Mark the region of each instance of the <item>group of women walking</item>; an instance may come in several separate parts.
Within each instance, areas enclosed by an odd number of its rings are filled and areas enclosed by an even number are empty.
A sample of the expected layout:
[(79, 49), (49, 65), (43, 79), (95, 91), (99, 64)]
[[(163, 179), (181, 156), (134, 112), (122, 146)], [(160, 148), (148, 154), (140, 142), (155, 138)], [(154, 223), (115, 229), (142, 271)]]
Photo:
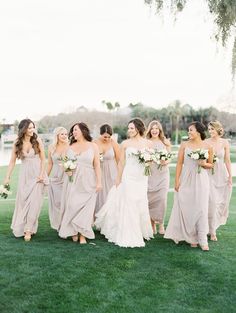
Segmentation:
[[(161, 124), (157, 121), (153, 121), (149, 124), (147, 132), (141, 119), (135, 118), (128, 123), (128, 138), (119, 145), (112, 137), (112, 127), (107, 124), (100, 126), (100, 137), (93, 141), (87, 124), (81, 122), (75, 123), (67, 134), (65, 127), (57, 127), (54, 132), (54, 140), (48, 151), (48, 161), (46, 166), (43, 143), (35, 132), (35, 124), (29, 119), (25, 119), (20, 122), (18, 136), (13, 146), (11, 158), (5, 178), (4, 184), (10, 183), (10, 179), (16, 160), (21, 159), (16, 201), (11, 227), (16, 237), (24, 237), (25, 241), (30, 241), (33, 234), (37, 233), (38, 221), (45, 190), (48, 190), (49, 216), (51, 227), (56, 230), (61, 238), (71, 237), (73, 241), (85, 244), (87, 239), (95, 239), (94, 228), (100, 231), (108, 240), (122, 247), (145, 247), (145, 240), (150, 240), (157, 232), (156, 225), (159, 225), (158, 232), (166, 238), (176, 242), (185, 241), (193, 247), (200, 246), (202, 250), (208, 251), (208, 233), (213, 241), (217, 240), (216, 232), (219, 226), (226, 224), (232, 187), (232, 179), (229, 146), (228, 140), (222, 138), (223, 132), (222, 126), (218, 121), (210, 122), (208, 126), (210, 138), (206, 139), (204, 126), (199, 122), (191, 122), (188, 130), (189, 140), (180, 145), (176, 169), (174, 204), (166, 230), (164, 225), (170, 176), (168, 164), (170, 160), (161, 160), (161, 166), (151, 163), (151, 176), (144, 176), (144, 167), (135, 156), (141, 149), (151, 149), (171, 151), (170, 141), (165, 137)], [(200, 160), (191, 158), (191, 152), (201, 149), (209, 152), (207, 158)]]

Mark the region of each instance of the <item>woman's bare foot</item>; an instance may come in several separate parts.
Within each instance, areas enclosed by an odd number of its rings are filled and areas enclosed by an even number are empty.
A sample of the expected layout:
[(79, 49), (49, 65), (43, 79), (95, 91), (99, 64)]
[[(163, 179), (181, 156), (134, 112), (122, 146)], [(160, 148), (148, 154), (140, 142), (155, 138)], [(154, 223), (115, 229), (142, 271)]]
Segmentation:
[(24, 233), (24, 240), (26, 241), (30, 241), (31, 239), (31, 232), (27, 231)]
[(78, 238), (79, 240), (78, 235), (75, 235), (73, 236), (72, 237), (73, 242), (78, 242)]
[(209, 246), (207, 245), (203, 246), (201, 246), (201, 249), (204, 251), (209, 251)]
[(153, 232), (153, 234), (156, 235), (157, 233), (156, 224), (152, 219), (151, 221)]
[(211, 234), (210, 236), (210, 240), (213, 241), (217, 241), (217, 236), (215, 234)]
[(165, 234), (165, 230), (164, 225), (165, 224), (161, 223), (159, 225), (159, 234), (164, 235)]
[(80, 244), (87, 244), (86, 238), (82, 235), (80, 235)]
[(198, 244), (196, 243), (192, 243), (190, 246), (193, 248), (197, 248), (198, 246)]

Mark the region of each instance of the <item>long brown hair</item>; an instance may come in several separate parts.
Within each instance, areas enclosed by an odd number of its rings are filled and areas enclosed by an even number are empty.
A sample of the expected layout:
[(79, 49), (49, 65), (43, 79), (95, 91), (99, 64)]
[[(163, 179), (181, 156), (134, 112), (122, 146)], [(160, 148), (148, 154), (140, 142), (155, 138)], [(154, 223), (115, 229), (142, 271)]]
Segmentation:
[[(15, 143), (16, 151), (16, 157), (19, 159), (24, 159), (23, 148), (23, 144), (25, 135), (30, 124), (32, 123), (34, 126), (35, 128), (35, 125), (33, 121), (29, 119), (24, 119), (20, 121), (18, 128), (18, 136)], [(39, 154), (40, 150), (39, 145), (37, 138), (38, 137), (36, 133), (35, 132), (31, 138), (30, 136), (30, 142), (35, 152), (35, 154)]]
[(132, 119), (128, 122), (128, 126), (130, 123), (133, 123), (137, 131), (141, 137), (143, 137), (145, 133), (145, 125), (143, 121), (139, 118), (134, 118)]
[(206, 129), (205, 127), (201, 122), (197, 121), (192, 121), (194, 122), (190, 123), (188, 127), (193, 126), (195, 127), (197, 132), (200, 134), (201, 140), (205, 140), (206, 139), (206, 135), (205, 131)]
[(147, 139), (151, 139), (151, 137), (152, 139), (151, 130), (153, 126), (157, 126), (159, 130), (159, 134), (158, 136), (162, 142), (165, 146), (169, 146), (169, 142), (165, 136), (164, 133), (162, 126), (160, 122), (156, 120), (154, 120), (150, 122), (148, 126), (146, 137)]
[(85, 123), (81, 122), (77, 122), (79, 123), (75, 123), (71, 128), (69, 132), (69, 135), (68, 136), (70, 141), (70, 145), (71, 145), (75, 142), (76, 142), (78, 141), (74, 138), (73, 134), (73, 130), (76, 125), (78, 126), (81, 131), (84, 138), (86, 140), (90, 142), (92, 141), (92, 137), (91, 137), (89, 128), (88, 127)]

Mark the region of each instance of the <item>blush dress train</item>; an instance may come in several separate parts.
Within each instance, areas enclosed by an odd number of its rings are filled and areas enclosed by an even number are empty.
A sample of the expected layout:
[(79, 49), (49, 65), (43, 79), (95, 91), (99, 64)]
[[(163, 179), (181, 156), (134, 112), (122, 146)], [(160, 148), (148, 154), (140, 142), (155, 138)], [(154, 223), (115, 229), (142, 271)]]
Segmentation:
[(198, 174), (198, 164), (196, 160), (191, 159), (188, 155), (192, 150), (187, 147), (186, 146), (184, 156), (184, 163), (181, 174), (179, 191), (175, 193), (173, 207), (164, 238), (171, 239), (177, 243), (180, 241), (185, 241), (191, 244), (198, 244), (201, 246), (207, 246), (208, 222), (208, 212), (209, 190), (209, 179), (207, 170), (201, 167), (201, 172)]
[(107, 196), (110, 190), (115, 184), (116, 179), (117, 175), (117, 163), (115, 157), (114, 149), (112, 147), (106, 151), (103, 156), (103, 161), (101, 162), (101, 166), (102, 186), (102, 190), (98, 193), (97, 198), (97, 200), (95, 212), (97, 213), (104, 204), (107, 198)]
[(214, 165), (214, 175), (212, 170), (208, 170), (210, 183), (209, 211), (208, 215), (209, 225), (209, 233), (215, 235), (217, 228), (221, 225), (225, 225), (229, 214), (229, 204), (231, 196), (232, 190), (232, 186), (228, 182), (228, 176), (226, 168), (224, 161), (224, 154), (225, 156), (224, 147), (218, 152), (216, 154), (218, 161)]
[(60, 163), (59, 158), (60, 157), (57, 153), (53, 153), (52, 157), (53, 165), (51, 174), (49, 178), (48, 195), (49, 199), (49, 216), (50, 224), (53, 229), (58, 230), (59, 227), (61, 222), (61, 199), (63, 183), (65, 175), (64, 169)]
[[(169, 169), (168, 165), (163, 166), (162, 169), (158, 169), (156, 164), (151, 164), (151, 171), (152, 175), (148, 177), (148, 196), (149, 210), (150, 216), (152, 220), (158, 223), (164, 223), (165, 216), (167, 204), (167, 198), (169, 187), (170, 176)], [(158, 150), (166, 150), (166, 146), (161, 142), (156, 143), (154, 148)]]
[(59, 228), (59, 236), (63, 238), (76, 235), (79, 233), (85, 237), (93, 240), (95, 236), (92, 226), (94, 219), (94, 214), (97, 194), (96, 189), (96, 178), (93, 164), (94, 156), (93, 148), (90, 148), (78, 155), (74, 153), (70, 148), (68, 151), (68, 157), (77, 159), (77, 167), (73, 175), (73, 180), (71, 183), (66, 175), (62, 191), (61, 208), (62, 217), (61, 218), (61, 224)]
[(17, 189), (15, 208), (12, 219), (11, 228), (15, 237), (19, 237), (24, 236), (24, 233), (29, 231), (33, 234), (37, 233), (38, 225), (38, 220), (40, 213), (44, 195), (45, 188), (48, 184), (48, 178), (45, 171), (44, 182), (37, 182), (41, 169), (41, 162), (39, 154), (35, 154), (35, 152), (32, 147), (28, 153), (24, 153), (24, 157), (21, 161), (18, 184)]

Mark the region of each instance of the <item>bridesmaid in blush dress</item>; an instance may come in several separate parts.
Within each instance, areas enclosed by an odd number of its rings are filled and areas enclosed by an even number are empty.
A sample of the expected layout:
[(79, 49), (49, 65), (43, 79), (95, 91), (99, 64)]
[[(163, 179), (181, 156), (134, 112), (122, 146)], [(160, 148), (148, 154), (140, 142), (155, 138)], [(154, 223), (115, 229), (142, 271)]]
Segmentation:
[(18, 136), (13, 146), (11, 158), (7, 171), (4, 183), (5, 184), (9, 183), (11, 174), (15, 166), (16, 159), (20, 159), (21, 161), (18, 184), (15, 207), (11, 227), (16, 238), (23, 236), (25, 241), (31, 241), (31, 235), (36, 233), (38, 228), (38, 220), (43, 200), (45, 185), (48, 185), (48, 178), (45, 171), (45, 157), (43, 144), (40, 138), (36, 135), (34, 123), (29, 119), (24, 119), (19, 123), (18, 130)]
[[(204, 140), (206, 136), (204, 131), (205, 127), (199, 122), (192, 122), (189, 127), (189, 142), (183, 142), (180, 147), (176, 169), (175, 186), (175, 194), (173, 207), (167, 228), (165, 233), (164, 238), (171, 239), (177, 243), (180, 241), (185, 241), (191, 244), (191, 247), (195, 248), (199, 244), (202, 250), (207, 251), (209, 250), (207, 238), (208, 230), (208, 212), (209, 190), (209, 179), (207, 169), (212, 167), (212, 160), (213, 154), (212, 149)], [(198, 149), (208, 150), (209, 157), (208, 160), (195, 160), (189, 157), (189, 153)], [(198, 170), (199, 165), (201, 170), (199, 174)]]
[(217, 158), (216, 162), (214, 164), (214, 169), (209, 171), (210, 187), (209, 210), (208, 216), (209, 220), (209, 227), (210, 239), (213, 241), (217, 241), (216, 231), (220, 225), (224, 225), (226, 224), (229, 212), (229, 204), (231, 196), (232, 190), (232, 178), (230, 156), (230, 149), (228, 140), (221, 138), (224, 133), (223, 127), (219, 121), (211, 121), (208, 126), (208, 130), (210, 135), (210, 138), (206, 140), (213, 148), (214, 153)]
[[(149, 211), (154, 234), (157, 234), (156, 228), (156, 224), (159, 224), (159, 234), (163, 235), (165, 233), (164, 222), (165, 215), (167, 204), (167, 198), (169, 187), (170, 175), (168, 165), (169, 161), (163, 161), (162, 159), (161, 164), (162, 168), (158, 169), (156, 164), (151, 164), (151, 169), (152, 175), (148, 179), (148, 193)], [(170, 141), (166, 139), (164, 135), (162, 126), (159, 121), (154, 120), (149, 124), (147, 133), (146, 137), (153, 142), (153, 148), (156, 150), (164, 150), (168, 152), (172, 151)]]
[(102, 178), (102, 190), (98, 193), (96, 207), (95, 212), (97, 213), (106, 201), (107, 195), (112, 186), (114, 186), (116, 181), (118, 168), (117, 168), (119, 160), (120, 154), (120, 149), (118, 144), (111, 138), (113, 132), (111, 126), (107, 124), (105, 124), (100, 127), (100, 136), (95, 142), (98, 146), (100, 155), (100, 159)]
[(73, 125), (69, 131), (70, 146), (66, 154), (71, 159), (76, 160), (77, 166), (74, 172), (65, 172), (69, 175), (72, 175), (72, 180), (71, 182), (67, 176), (64, 182), (62, 193), (61, 206), (62, 217), (61, 224), (59, 228), (59, 235), (62, 239), (71, 236), (73, 241), (75, 242), (79, 240), (81, 244), (86, 244), (86, 238), (93, 239), (95, 236), (92, 227), (94, 219), (94, 214), (96, 202), (97, 194), (101, 189), (101, 173), (99, 155), (99, 151), (97, 145), (91, 142), (92, 140), (88, 126), (84, 123), (80, 122)]
[(53, 229), (58, 230), (61, 220), (61, 214), (60, 210), (61, 202), (61, 197), (64, 178), (65, 173), (60, 161), (60, 157), (64, 157), (69, 146), (68, 139), (68, 135), (67, 130), (63, 127), (57, 127), (54, 131), (54, 137), (53, 142), (51, 146), (49, 146), (48, 155), (48, 160), (47, 171), (48, 177), (51, 173), (49, 180), (50, 181), (48, 189), (49, 203), (49, 216), (50, 224)]

